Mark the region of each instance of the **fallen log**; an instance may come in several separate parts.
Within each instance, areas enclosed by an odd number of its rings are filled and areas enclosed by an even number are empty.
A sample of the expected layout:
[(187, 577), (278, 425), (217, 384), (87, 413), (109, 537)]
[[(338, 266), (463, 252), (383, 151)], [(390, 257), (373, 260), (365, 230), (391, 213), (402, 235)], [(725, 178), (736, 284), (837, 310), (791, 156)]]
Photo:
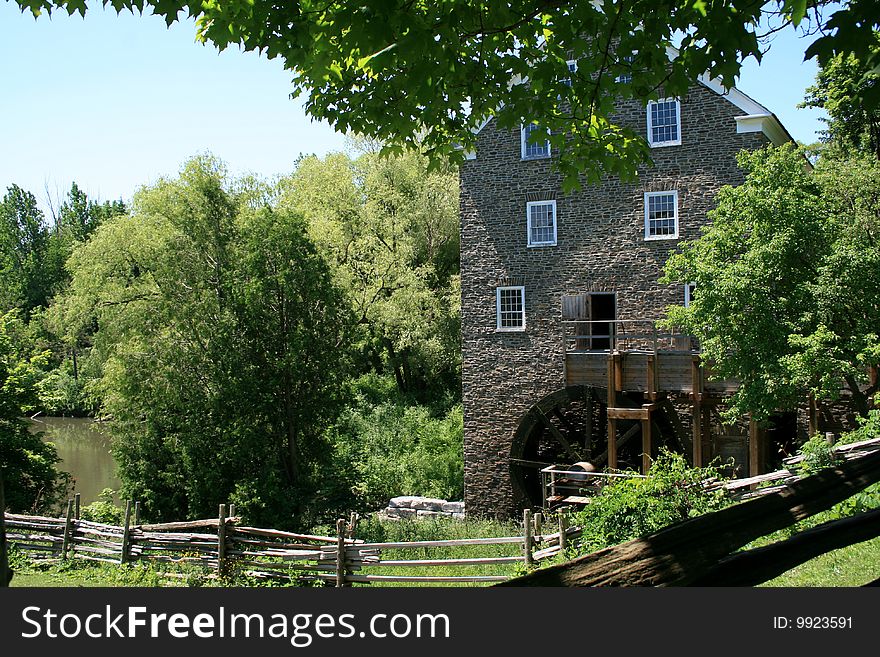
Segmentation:
[(833, 506), (880, 480), (880, 451), (796, 481), (784, 490), (678, 523), (647, 536), (601, 550), (566, 563), (553, 566), (504, 582), (499, 586), (651, 586), (690, 585), (715, 568), (720, 561), (741, 547), (760, 537), (786, 527)]
[(734, 554), (722, 560), (717, 567), (693, 582), (693, 586), (753, 586), (777, 577), (790, 569), (824, 553), (880, 536), (880, 508), (850, 517), (827, 522), (799, 533), (789, 539), (744, 552)]

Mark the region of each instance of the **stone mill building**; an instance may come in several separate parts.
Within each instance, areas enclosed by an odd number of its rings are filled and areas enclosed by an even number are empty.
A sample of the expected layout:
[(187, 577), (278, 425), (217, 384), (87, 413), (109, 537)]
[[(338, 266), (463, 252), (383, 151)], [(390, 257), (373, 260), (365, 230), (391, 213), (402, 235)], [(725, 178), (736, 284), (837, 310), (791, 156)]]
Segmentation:
[(565, 194), (548, 144), (530, 144), (526, 135), (533, 127), (502, 131), (492, 119), (479, 130), (477, 147), (461, 168), (461, 237), (465, 498), (468, 514), (505, 516), (524, 506), (541, 504), (541, 469), (548, 464), (588, 461), (599, 466), (646, 468), (648, 455), (670, 441), (701, 463), (716, 455), (733, 456), (743, 465), (741, 472), (760, 468), (762, 446), (756, 435), (721, 427), (710, 400), (723, 396), (734, 382), (709, 382), (688, 337), (663, 334), (652, 321), (663, 317), (667, 305), (687, 303), (692, 288), (658, 283), (664, 263), (680, 241), (697, 237), (721, 186), (741, 184), (744, 175), (735, 162), (737, 152), (792, 140), (770, 110), (736, 89), (726, 90), (710, 79), (699, 79), (685, 96), (652, 102), (622, 101), (617, 108), (619, 121), (640, 131), (650, 146), (653, 165), (641, 168), (636, 184), (610, 178)]

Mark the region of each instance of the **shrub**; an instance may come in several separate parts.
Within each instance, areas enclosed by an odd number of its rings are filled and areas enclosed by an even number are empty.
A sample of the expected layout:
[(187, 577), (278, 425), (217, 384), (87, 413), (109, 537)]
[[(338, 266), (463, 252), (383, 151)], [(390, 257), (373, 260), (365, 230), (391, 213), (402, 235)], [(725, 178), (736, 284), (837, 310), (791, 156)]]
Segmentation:
[(720, 476), (716, 467), (690, 468), (681, 455), (663, 451), (654, 462), (646, 478), (616, 479), (607, 484), (585, 509), (575, 514), (575, 523), (583, 527), (583, 533), (571, 548), (579, 553), (588, 553), (651, 533), (673, 523), (721, 508), (728, 503), (722, 491), (708, 492), (702, 484), (705, 479)]

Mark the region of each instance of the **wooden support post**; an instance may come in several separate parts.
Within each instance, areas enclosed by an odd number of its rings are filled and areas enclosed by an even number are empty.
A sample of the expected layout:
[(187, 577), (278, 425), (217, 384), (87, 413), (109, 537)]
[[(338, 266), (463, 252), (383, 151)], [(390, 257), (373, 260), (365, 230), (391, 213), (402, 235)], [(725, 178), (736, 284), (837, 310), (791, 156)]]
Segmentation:
[(542, 531), (543, 517), (542, 513), (539, 511), (534, 513), (533, 517), (534, 533), (536, 541), (539, 540), (542, 535)]
[(749, 476), (755, 476), (762, 473), (764, 457), (764, 432), (759, 426), (756, 420), (750, 417), (749, 422)]
[(692, 459), (694, 467), (702, 467), (704, 462), (703, 447), (702, 404), (702, 375), (699, 358), (695, 357), (692, 361), (692, 405), (691, 409), (692, 417), (692, 447), (693, 457)]
[(835, 436), (833, 432), (826, 432), (825, 435), (826, 442), (829, 446), (833, 446), (835, 443)]
[(72, 499), (68, 501), (66, 515), (65, 526), (62, 547), (62, 559), (65, 560), (68, 558), (68, 552), (70, 548), (73, 512), (73, 507), (74, 503)]
[(623, 368), (622, 355), (619, 353), (614, 353), (612, 357), (614, 368), (614, 386), (616, 391), (619, 391), (623, 389)]
[(229, 504), (229, 517), (235, 517), (236, 513), (236, 506), (234, 503), (230, 503), (232, 504)]
[(652, 436), (652, 424), (649, 413), (648, 419), (641, 420), (642, 430), (642, 474), (647, 474), (650, 468), (651, 464)]
[(818, 432), (818, 410), (816, 400), (814, 395), (810, 392), (808, 402), (808, 413), (809, 417), (808, 420), (809, 424), (808, 429), (808, 437), (814, 437)]
[(617, 431), (616, 426), (618, 420), (608, 417), (608, 441), (607, 458), (608, 468), (612, 470), (616, 470), (618, 465), (617, 460), (617, 441), (616, 437)]
[[(609, 469), (617, 469), (616, 420), (609, 415), (607, 421), (608, 425), (607, 434), (607, 443), (608, 465)], [(608, 363), (607, 407), (612, 408), (616, 406), (616, 375), (615, 354), (609, 354)]]
[(217, 572), (218, 576), (223, 577), (226, 572), (226, 564), (227, 558), (226, 549), (227, 539), (226, 532), (227, 504), (219, 504), (218, 527), (218, 559)]
[(559, 539), (560, 552), (564, 553), (567, 548), (567, 517), (561, 510), (558, 515)]
[(533, 546), (532, 523), (532, 514), (529, 508), (523, 510), (524, 536), (524, 563), (527, 568), (533, 566)]
[(134, 501), (134, 525), (138, 527), (141, 523), (141, 509), (139, 501)]
[(81, 495), (80, 493), (75, 493), (74, 502), (74, 516), (76, 520), (80, 519)]
[(346, 521), (340, 518), (337, 522), (337, 543), (336, 566), (336, 587), (344, 587), (346, 580), (346, 552), (345, 541)]
[(656, 353), (647, 355), (647, 366), (646, 389), (647, 397), (652, 401), (657, 400), (657, 376), (655, 360), (656, 358)]
[(357, 513), (353, 512), (350, 515), (350, 519), (348, 527), (348, 536), (350, 539), (354, 539), (358, 523), (360, 517)]
[(124, 517), (123, 533), (121, 545), (120, 564), (125, 564), (128, 560), (130, 541), (130, 529), (131, 523), (132, 501), (127, 499), (126, 503)]

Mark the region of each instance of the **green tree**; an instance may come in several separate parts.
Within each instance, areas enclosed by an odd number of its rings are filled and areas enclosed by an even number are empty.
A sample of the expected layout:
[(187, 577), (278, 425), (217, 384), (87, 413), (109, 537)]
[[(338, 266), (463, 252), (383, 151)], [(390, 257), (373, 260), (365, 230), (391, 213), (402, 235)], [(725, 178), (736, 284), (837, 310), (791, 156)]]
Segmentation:
[(294, 175), (282, 181), (281, 205), (291, 207), (307, 219), (311, 236), (332, 265), (339, 287), (345, 290), (358, 324), (358, 344), (362, 357), (361, 370), (393, 373), (400, 391), (424, 403), (446, 397), (459, 400), (460, 352), (460, 327), (458, 189), (456, 170), (448, 166), (429, 172), (426, 158), (413, 153), (387, 158), (372, 152), (362, 152), (355, 160), (340, 152), (321, 159), (312, 156), (301, 161)]
[(49, 235), (42, 212), (34, 195), (14, 184), (9, 187), (0, 204), (0, 284), (0, 310), (8, 311), (14, 308), (21, 308), (27, 317), (35, 308), (46, 305), (52, 284), (45, 275)]
[(4, 483), (5, 508), (17, 512), (38, 512), (52, 510), (67, 492), (69, 476), (56, 470), (59, 460), (54, 445), (43, 441), (41, 435), (30, 431), (24, 415), (34, 409), (37, 401), (36, 384), (40, 376), (40, 367), (44, 364), (47, 354), (30, 355), (26, 347), (26, 329), (16, 311), (0, 315), (0, 476)]
[(809, 390), (820, 399), (836, 399), (846, 387), (859, 414), (866, 415), (877, 386), (867, 387), (867, 369), (880, 363), (880, 173), (880, 162), (871, 157), (843, 160), (820, 158), (813, 173), (802, 151), (789, 147), (739, 154), (739, 164), (747, 173), (745, 185), (721, 189), (717, 208), (709, 214), (712, 221), (698, 240), (684, 244), (667, 262), (665, 282), (696, 282), (696, 291), (689, 307), (670, 307), (669, 321), (699, 338), (703, 355), (719, 377), (739, 379), (741, 385), (733, 397), (730, 414), (750, 412), (760, 419), (779, 409), (794, 408)]
[[(839, 54), (822, 66), (817, 75), (815, 84), (807, 89), (805, 101), (801, 106), (825, 109), (828, 115), (827, 119), (828, 129), (825, 133), (825, 140), (846, 148), (852, 148), (870, 153), (880, 160), (880, 102), (876, 102), (875, 96), (880, 96), (880, 73), (852, 54)], [(874, 49), (880, 52), (880, 34), (874, 33)]]
[(146, 512), (157, 519), (213, 515), (220, 502), (235, 501), (251, 521), (289, 526), (309, 524), (319, 512), (317, 466), (330, 457), (323, 430), (335, 418), (340, 378), (345, 372), (347, 317), (344, 304), (327, 267), (306, 234), (306, 224), (292, 211), (273, 207), (270, 190), (254, 180), (230, 180), (220, 162), (206, 156), (187, 162), (178, 179), (162, 181), (136, 194), (131, 215), (106, 220), (70, 258), (71, 286), (63, 301), (65, 323), (71, 336), (96, 323), (91, 357), (102, 364), (98, 385), (103, 411), (113, 417), (114, 449), (127, 494), (144, 502)]
[[(181, 12), (196, 18), (198, 38), (222, 49), (232, 45), (282, 59), (294, 78), (295, 94), (307, 92), (306, 112), (344, 131), (379, 137), (391, 149), (417, 145), (440, 157), (458, 157), (475, 146), (475, 129), (492, 116), (507, 129), (533, 120), (550, 129), (552, 146), (561, 153), (558, 162), (568, 184), (575, 185), (582, 175), (592, 180), (608, 172), (632, 176), (648, 155), (643, 139), (614, 120), (615, 99), (620, 96), (644, 99), (685, 94), (692, 81), (705, 72), (732, 87), (744, 58), (762, 58), (764, 18), (774, 21), (766, 33), (789, 24), (810, 25), (823, 34), (805, 53), (824, 62), (837, 53), (853, 53), (872, 68), (880, 63), (869, 47), (873, 30), (880, 26), (875, 0), (845, 0), (838, 5), (804, 0), (644, 0), (588, 2), (521, 0), (490, 3), (467, 0), (421, 3), (398, 0), (272, 2), (268, 0), (183, 1), (167, 0), (107, 0), (116, 10), (148, 8), (171, 24)], [(86, 14), (86, 0), (15, 0), (35, 15), (56, 8)], [(618, 75), (633, 72), (631, 84), (617, 82)], [(678, 45), (679, 55), (670, 63), (667, 48)], [(570, 73), (567, 61), (577, 61), (577, 71)]]

